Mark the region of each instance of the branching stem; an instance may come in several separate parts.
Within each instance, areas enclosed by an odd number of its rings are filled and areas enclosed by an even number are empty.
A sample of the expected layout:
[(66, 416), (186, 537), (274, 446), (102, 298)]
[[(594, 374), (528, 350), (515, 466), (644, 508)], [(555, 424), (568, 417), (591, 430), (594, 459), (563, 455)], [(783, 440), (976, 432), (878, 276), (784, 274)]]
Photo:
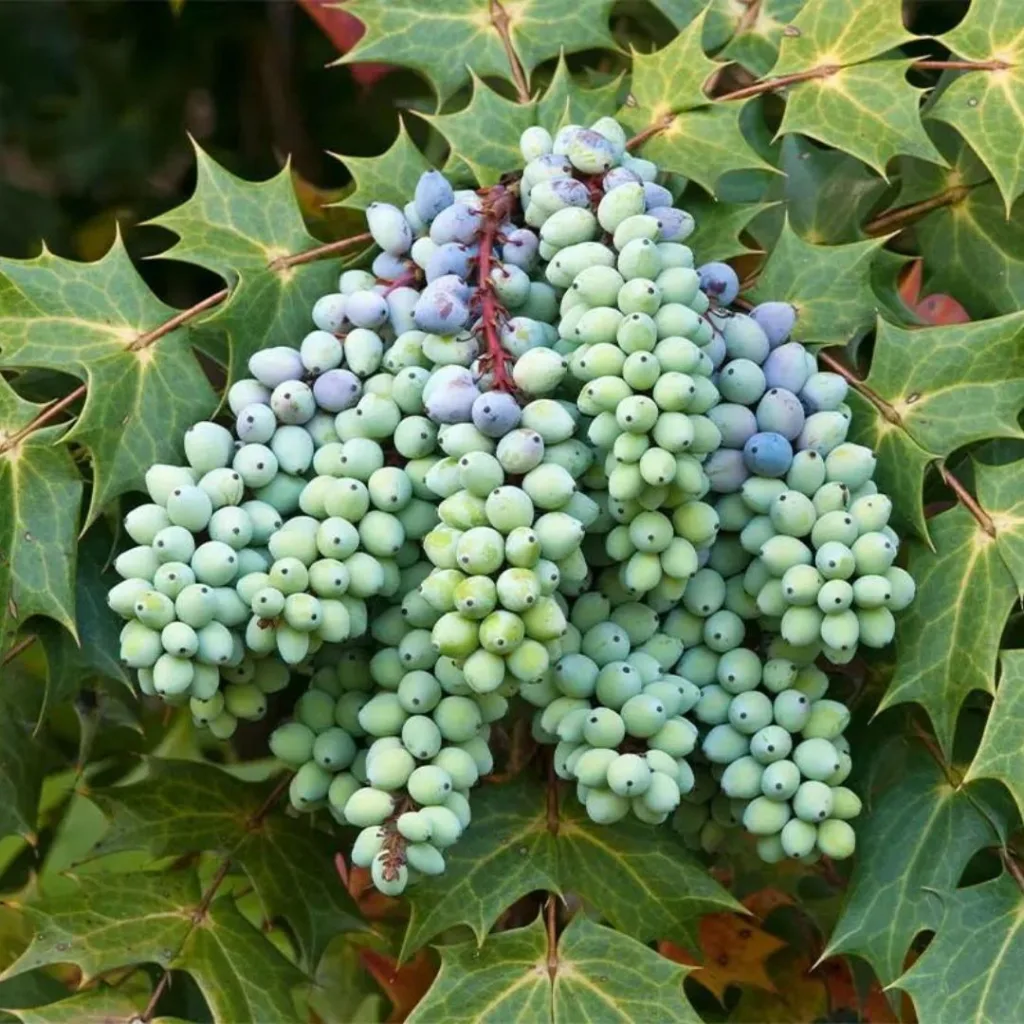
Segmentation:
[[(842, 70), (842, 65), (823, 65), (818, 67), (773, 78), (762, 79), (742, 88), (714, 97), (708, 97), (710, 101), (744, 100), (751, 97), (780, 90), (792, 85), (811, 80), (830, 77)], [(1007, 69), (1010, 65), (1000, 60), (974, 62), (966, 61), (919, 60), (911, 63), (911, 67), (917, 70), (999, 71)], [(667, 129), (681, 111), (674, 111), (661, 117), (627, 141), (626, 147), (630, 150), (636, 149), (650, 138)], [(705, 89), (713, 89), (721, 76), (717, 70), (708, 79)]]
[(555, 893), (549, 893), (546, 902), (545, 911), (547, 942), (547, 967), (550, 979), (554, 982), (558, 969), (558, 945), (557, 922), (557, 897)]
[(923, 216), (935, 210), (962, 202), (971, 191), (971, 186), (954, 186), (924, 200), (899, 208), (887, 211), (866, 224), (864, 230), (869, 235), (876, 236), (888, 234), (899, 230)]
[(945, 483), (954, 493), (960, 502), (976, 520), (987, 535), (995, 540), (997, 534), (996, 528), (990, 515), (985, 511), (964, 486), (944, 465), (940, 464), (939, 471)]
[(818, 356), (819, 360), (831, 370), (844, 378), (854, 390), (872, 404), (876, 408), (886, 421), (898, 427), (902, 427), (902, 419), (894, 407), (875, 392), (843, 363), (825, 351), (821, 351)]
[(83, 384), (63, 398), (52, 402), (19, 431), (7, 439), (0, 447), (0, 455), (16, 446), (30, 434), (44, 426), (58, 416), (70, 406), (85, 396), (87, 386)]
[(372, 241), (372, 236), (368, 231), (360, 234), (318, 246), (304, 252), (280, 257), (268, 264), (268, 270), (278, 271), (311, 262), (338, 254), (358, 245)]
[(510, 19), (507, 12), (498, 0), (490, 0), (489, 9), (491, 22), (500, 38), (509, 64), (517, 95), (517, 99), (520, 104), (527, 104), (531, 102), (531, 97), (524, 68), (515, 50), (511, 39), (510, 28)]
[(35, 634), (24, 638), (7, 652), (0, 661), (0, 667), (7, 664), (16, 658), (33, 644), (37, 639)]
[(485, 191), (482, 202), (483, 224), (479, 238), (479, 254), (477, 258), (477, 279), (481, 308), (480, 324), (485, 344), (484, 362), (494, 379), (493, 389), (511, 394), (515, 394), (516, 386), (508, 370), (509, 356), (502, 347), (498, 327), (505, 314), (504, 308), (499, 301), (491, 275), (495, 265), (493, 247), (499, 228), (509, 211), (512, 193), (501, 184)]
[(202, 312), (217, 305), (226, 299), (230, 290), (226, 287), (182, 311), (152, 330), (138, 337), (129, 347), (129, 351), (138, 351), (144, 349)]

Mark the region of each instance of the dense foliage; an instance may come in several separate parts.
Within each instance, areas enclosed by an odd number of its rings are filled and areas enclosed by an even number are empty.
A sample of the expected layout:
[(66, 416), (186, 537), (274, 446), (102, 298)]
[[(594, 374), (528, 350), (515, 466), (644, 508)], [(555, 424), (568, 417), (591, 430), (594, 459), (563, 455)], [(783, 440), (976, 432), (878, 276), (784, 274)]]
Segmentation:
[[(1, 1009), (21, 1020), (379, 1020), (388, 1014), (372, 972), (399, 1015), (426, 1021), (490, 1015), (693, 1020), (808, 1019), (851, 1008), (867, 1019), (1004, 1020), (1019, 1017), (1021, 871), (1017, 846), (1024, 792), (1017, 689), (1024, 566), (1024, 337), (1016, 112), (1024, 95), (1024, 17), (1010, 0), (978, 0), (932, 24), (896, 0), (555, 2), (351, 0), (366, 33), (343, 62), (377, 61), (419, 72), (435, 95), (381, 156), (342, 157), (351, 178), (333, 242), (314, 237), (288, 169), (261, 183), (236, 178), (197, 146), (195, 193), (155, 221), (178, 239), (163, 255), (221, 280), (186, 310), (167, 304), (148, 287), (119, 239), (97, 260), (0, 260), (0, 869), (3, 873)], [(388, 348), (387, 373), (423, 366), (407, 401), (375, 384), (381, 338), (467, 327), (480, 314), (480, 339)], [(260, 529), (274, 557), (240, 598), (215, 590), (235, 578), (233, 534)], [(686, 760), (698, 740), (724, 795), (657, 828), (699, 780)], [(792, 778), (773, 763), (747, 716), (801, 733)], [(523, 219), (541, 234), (540, 263), (493, 277)], [(598, 138), (561, 139), (569, 163), (559, 192), (539, 169), (565, 123), (598, 127)], [(493, 396), (515, 389), (527, 430), (476, 404), (475, 358)], [(359, 455), (367, 508), (333, 492), (335, 456)], [(928, 288), (952, 294), (967, 315), (941, 317), (904, 280), (915, 256)], [(707, 368), (679, 348), (669, 324), (706, 315)], [(411, 431), (445, 422), (427, 446), (467, 465), (419, 476), (408, 467), (428, 454)], [(157, 538), (177, 547), (199, 585), (157, 575)], [(353, 531), (343, 588), (324, 550), (339, 519)], [(564, 432), (555, 392), (585, 417), (586, 443)], [(433, 571), (390, 560), (408, 538), (422, 544)], [(698, 383), (688, 417), (672, 408), (675, 374)], [(375, 647), (334, 654), (362, 616)], [(793, 799), (793, 828), (764, 795), (777, 781)], [(631, 315), (652, 321), (651, 347), (618, 331)], [(437, 699), (438, 712), (405, 736), (413, 701)], [(333, 814), (302, 815), (361, 757), (329, 805)], [(227, 467), (230, 460), (254, 507), (237, 516)], [(542, 563), (511, 542), (527, 524), (540, 536)], [(670, 453), (679, 497), (661, 493), (658, 458)], [(752, 664), (743, 622), (757, 618), (767, 635)], [(521, 450), (531, 433), (559, 452), (538, 463)], [(704, 461), (681, 453), (715, 436), (732, 439)], [(344, 370), (329, 341), (347, 316), (350, 334)], [(294, 562), (315, 582), (294, 592), (279, 573)], [(415, 772), (407, 749), (450, 743)], [(364, 395), (350, 418), (339, 389), (354, 382)], [(620, 160), (627, 174), (615, 189), (595, 178)], [(463, 192), (444, 202), (433, 160)], [(571, 607), (545, 593), (549, 562)], [(369, 757), (348, 746), (362, 731), (378, 737)], [(292, 532), (264, 518), (275, 510), (297, 517)], [(735, 815), (762, 837), (759, 842), (727, 828)], [(475, 602), (501, 607), (477, 630)], [(547, 300), (578, 283), (584, 302)], [(643, 675), (643, 695), (622, 677), (623, 664)], [(497, 486), (504, 504), (488, 516), (483, 498)], [(242, 659), (242, 639), (276, 664)], [(313, 634), (331, 657), (306, 662)], [(274, 607), (272, 620), (251, 614), (261, 596)], [(392, 593), (401, 611), (362, 601)], [(412, 681), (390, 662), (419, 660)], [(634, 244), (658, 241), (656, 266)]]

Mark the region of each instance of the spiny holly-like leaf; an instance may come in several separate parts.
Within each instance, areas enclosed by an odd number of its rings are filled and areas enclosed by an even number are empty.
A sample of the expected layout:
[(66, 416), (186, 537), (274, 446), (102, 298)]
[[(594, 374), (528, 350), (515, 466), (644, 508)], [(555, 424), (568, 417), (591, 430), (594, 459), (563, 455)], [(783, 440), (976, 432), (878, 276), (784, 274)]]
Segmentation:
[(921, 704), (930, 716), (942, 749), (950, 751), (958, 714), (965, 699), (974, 689), (993, 694), (1000, 641), (1006, 619), (1019, 597), (1018, 586), (1003, 555), (1004, 550), (1020, 552), (1024, 543), (1024, 464), (1019, 462), (999, 467), (976, 465), (978, 502), (992, 520), (994, 537), (960, 504), (929, 521), (934, 551), (921, 544), (913, 544), (908, 569), (918, 585), (915, 601), (898, 619), (896, 641), (900, 654), (890, 686), (881, 703), (881, 708), (911, 701)]
[(33, 615), (46, 616), (77, 636), (74, 609), (73, 585), (82, 481), (69, 452), (59, 442), (66, 429), (63, 424), (20, 435), (45, 407), (23, 400), (6, 381), (0, 376), (0, 656), (20, 624)]
[(39, 738), (33, 736), (42, 705), (43, 695), (36, 677), (21, 673), (14, 664), (4, 667), (0, 689), (0, 838), (16, 835), (34, 840), (44, 774), (43, 761), (45, 752)]
[(267, 795), (266, 787), (243, 782), (203, 762), (151, 760), (148, 778), (134, 785), (98, 791), (89, 795), (111, 819), (110, 829), (95, 851), (104, 855), (118, 851), (143, 849), (157, 856), (181, 856), (191, 852), (214, 850), (228, 854), (247, 872), (262, 901), (268, 918), (284, 918), (291, 924), (308, 969), (313, 970), (329, 941), (340, 932), (362, 928), (355, 906), (344, 887), (339, 884), (333, 865), (334, 846), (327, 835), (312, 828), (310, 823), (275, 812), (258, 817)]
[[(664, 170), (679, 174), (696, 182), (714, 196), (719, 178), (728, 172), (749, 170), (772, 171), (772, 167), (760, 157), (743, 135), (740, 122), (743, 104), (736, 102), (714, 104), (680, 112), (674, 116), (668, 126), (645, 142), (639, 150), (644, 157), (655, 162)], [(643, 131), (650, 123), (625, 106), (616, 117), (633, 132)]]
[[(93, 263), (76, 263), (44, 251), (37, 259), (22, 261), (0, 259), (0, 362), (6, 367), (37, 367), (69, 373), (87, 382), (87, 395), (82, 413), (61, 440), (86, 446), (92, 458), (93, 486), (86, 526), (111, 499), (140, 485), (145, 471), (154, 463), (173, 461), (180, 455), (180, 438), (188, 426), (209, 414), (216, 404), (214, 393), (192, 352), (186, 330), (178, 329), (140, 348), (139, 341), (179, 312), (156, 298), (138, 274), (118, 237), (105, 256)], [(66, 474), (55, 461), (55, 498), (68, 498)]]
[(1024, 815), (1024, 760), (1021, 756), (1021, 747), (1024, 736), (1024, 651), (1004, 651), (1001, 657), (1000, 680), (980, 745), (968, 771), (967, 781), (984, 778), (996, 779), (1004, 783), (1016, 801), (1020, 811)]
[(779, 134), (802, 133), (844, 152), (852, 154), (885, 176), (887, 163), (900, 153), (942, 163), (941, 155), (931, 142), (921, 122), (919, 111), (919, 91), (908, 83), (905, 76), (910, 62), (905, 60), (886, 60), (844, 67), (826, 77), (810, 79), (791, 88)]
[(806, 0), (764, 0), (756, 5), (751, 5), (754, 9), (754, 19), (745, 25), (742, 21), (726, 46), (718, 55), (720, 59), (737, 62), (759, 77), (766, 75), (776, 63), (783, 30), (802, 8)]
[(612, 0), (504, 0), (447, 0), (443, 3), (422, 3), (417, 0), (351, 0), (344, 9), (366, 25), (366, 33), (356, 46), (337, 61), (343, 64), (376, 61), (414, 68), (432, 84), (441, 103), (469, 81), (470, 73), (513, 80), (509, 59), (497, 27), (502, 17), (507, 18), (510, 42), (527, 75), (541, 62), (565, 52), (616, 47), (608, 27)]
[(877, 301), (870, 286), (870, 268), (873, 257), (884, 244), (885, 239), (873, 239), (837, 246), (819, 246), (808, 243), (797, 235), (787, 220), (775, 247), (769, 256), (750, 297), (755, 302), (771, 299), (790, 301), (796, 308), (798, 318), (794, 336), (806, 345), (844, 345), (867, 330), (875, 319)]
[(647, 123), (654, 123), (675, 112), (708, 104), (703, 85), (719, 65), (705, 54), (701, 38), (707, 13), (706, 9), (663, 48), (649, 54), (634, 52), (630, 92), (636, 105), (632, 113)]
[(440, 948), (442, 964), (437, 980), (409, 1019), (410, 1024), (457, 1024), (487, 1020), (525, 1020), (555, 1024), (621, 1021), (696, 1022), (701, 1019), (683, 996), (682, 983), (686, 971), (637, 942), (577, 914), (561, 936), (556, 949), (551, 951), (541, 918), (526, 927), (490, 936), (481, 949), (474, 941)]
[(947, 201), (916, 221), (914, 231), (924, 263), (929, 290), (947, 292), (957, 297), (976, 319), (1015, 312), (1024, 306), (1024, 226), (1019, 215), (1007, 217), (1003, 200), (987, 169), (957, 133), (946, 125), (931, 121), (931, 135), (951, 166), (945, 168), (910, 158), (903, 163), (900, 207), (939, 197)]
[(352, 176), (354, 190), (339, 202), (342, 207), (364, 210), (373, 202), (388, 202), (402, 207), (412, 196), (417, 182), (422, 173), (431, 169), (431, 165), (409, 136), (404, 119), (399, 118), (399, 129), (396, 139), (385, 153), (376, 156), (366, 157), (332, 154), (341, 161)]
[(821, 147), (800, 135), (790, 135), (782, 138), (779, 150), (779, 168), (784, 174), (772, 179), (764, 193), (765, 199), (780, 200), (755, 222), (751, 231), (767, 250), (773, 247), (787, 218), (795, 231), (803, 240), (816, 245), (833, 245), (860, 240), (865, 237), (862, 226), (869, 213), (879, 202), (890, 186), (863, 163), (850, 155)]
[(704, 13), (691, 23), (666, 47), (649, 55), (635, 53), (631, 89), (632, 102), (619, 111), (618, 117), (631, 131), (638, 133), (657, 125), (660, 130), (642, 146), (643, 155), (659, 164), (663, 169), (688, 177), (713, 194), (719, 178), (727, 172), (747, 169), (772, 170), (745, 139), (740, 126), (740, 117), (743, 105), (735, 102), (710, 104), (702, 89), (706, 80), (719, 65), (704, 54), (701, 37), (706, 17)]
[(533, 104), (519, 104), (504, 98), (472, 74), (473, 93), (469, 104), (457, 112), (422, 116), (447, 139), (450, 147), (448, 165), (466, 165), (477, 183), (483, 186), (495, 184), (503, 173), (521, 166), (523, 162), (518, 143), (521, 133), (535, 122)]
[(296, 1016), (291, 992), (304, 983), (303, 975), (257, 930), (244, 919), (229, 897), (215, 898), (199, 921), (195, 921), (201, 899), (198, 882), (190, 872), (160, 873), (83, 875), (74, 891), (26, 905), (24, 910), (37, 928), (28, 948), (3, 975), (9, 977), (49, 964), (74, 963), (81, 969), (84, 981), (114, 969), (148, 963), (191, 973), (205, 997), (217, 1024), (246, 1020), (293, 1020)]
[(940, 896), (946, 910), (935, 937), (922, 956), (896, 984), (913, 998), (919, 1020), (935, 1024), (962, 1024), (966, 1021), (985, 1022), (1015, 1021), (1024, 1018), (1024, 989), (1020, 982), (1024, 969), (1024, 897), (1018, 884), (1007, 872), (995, 879)]
[(774, 77), (826, 66), (847, 66), (872, 59), (914, 38), (904, 27), (901, 18), (901, 4), (895, 0), (808, 0), (783, 37), (778, 61), (771, 72)]
[(32, 1008), (7, 1010), (10, 1015), (25, 1024), (115, 1024), (119, 1022), (140, 1019), (148, 1000), (143, 996), (111, 987), (104, 986), (85, 990), (67, 998), (45, 1005)]
[(622, 75), (603, 85), (588, 87), (571, 73), (562, 52), (548, 88), (535, 105), (535, 121), (553, 133), (564, 124), (571, 123), (589, 125), (602, 116), (613, 116), (619, 106), (619, 95), (623, 79)]
[(695, 218), (696, 228), (686, 243), (694, 250), (697, 264), (717, 260), (724, 260), (760, 250), (746, 244), (740, 236), (754, 219), (772, 207), (770, 203), (731, 204), (704, 198), (685, 201), (685, 207)]
[[(153, 222), (175, 233), (179, 240), (161, 257), (197, 264), (221, 276), (231, 288), (230, 296), (200, 323), (199, 333), (226, 335), (230, 349), (230, 380), (246, 376), (248, 359), (256, 351), (267, 346), (297, 345), (312, 326), (309, 311), (318, 297), (336, 288), (337, 262), (317, 261), (287, 268), (274, 262), (318, 245), (318, 241), (305, 229), (288, 167), (265, 182), (249, 182), (234, 176), (196, 146), (197, 180), (194, 193), (185, 203), (155, 218)], [(161, 426), (167, 434), (179, 439), (184, 431), (163, 421)], [(184, 388), (174, 391), (180, 405)], [(166, 339), (157, 346), (162, 353)], [(202, 417), (192, 416), (188, 423)]]
[(499, 787), (487, 787), (474, 802), (473, 826), (448, 855), (444, 877), (424, 880), (410, 894), (411, 913), (402, 953), (403, 959), (446, 928), (466, 923), (481, 941), (502, 911), (526, 893), (538, 889), (577, 892), (618, 929), (642, 941), (665, 937), (696, 948), (696, 919), (705, 911), (738, 908), (730, 896), (686, 855), (684, 848), (665, 832), (630, 821), (608, 828), (594, 825), (576, 801), (565, 794), (554, 834), (549, 826), (543, 788), (522, 780)]
[(142, 963), (155, 963), (167, 969), (190, 931), (191, 917), (201, 898), (198, 880), (190, 871), (164, 874), (153, 873), (83, 876), (76, 889), (53, 899), (42, 898), (22, 908), (36, 928), (29, 947), (3, 974), (4, 979), (53, 963), (74, 963), (81, 969), (84, 982), (110, 970)]
[(113, 542), (111, 536), (102, 522), (94, 525), (78, 545), (75, 585), (75, 616), (80, 632), (88, 641), (79, 646), (68, 632), (54, 624), (42, 622), (32, 625), (45, 651), (48, 665), (46, 704), (51, 706), (74, 694), (88, 677), (98, 675), (118, 681), (130, 688), (132, 682), (118, 658), (120, 625), (106, 603), (106, 594), (119, 577), (108, 568)]
[(289, 1021), (297, 1019), (293, 993), (306, 984), (306, 979), (262, 934), (246, 921), (230, 898), (221, 898), (214, 901), (208, 912), (208, 926), (194, 929), (174, 965), (176, 969), (186, 970), (194, 977), (208, 1004), (216, 1024), (232, 1024), (239, 1021)]
[(691, 23), (696, 16), (706, 7), (708, 0), (651, 0), (654, 6), (660, 10), (672, 23), (678, 29), (682, 29)]
[(1024, 402), (1024, 313), (977, 323), (909, 330), (880, 321), (870, 373), (864, 384), (890, 407), (885, 414), (860, 396), (853, 396), (854, 432), (860, 442), (873, 448), (879, 456), (879, 482), (893, 498), (896, 507), (922, 537), (927, 536), (921, 497), (925, 470), (931, 462), (942, 459), (964, 445), (991, 437), (1022, 437), (1017, 419)]
[(843, 910), (823, 957), (840, 953), (855, 954), (867, 960), (885, 985), (901, 975), (905, 957), (915, 937), (923, 931), (935, 930), (942, 917), (942, 905), (935, 895), (953, 891), (966, 864), (978, 850), (999, 840), (999, 829), (1012, 814), (1011, 805), (997, 785), (986, 782), (953, 785), (930, 755), (916, 745), (891, 775), (892, 786), (880, 796), (857, 826), (858, 854)]
[(928, 116), (952, 125), (965, 137), (997, 182), (1008, 217), (1015, 200), (1024, 192), (1024, 137), (1020, 131), (1021, 111), (1024, 107), (1024, 35), (1021, 31), (1021, 7), (1013, 0), (974, 0), (962, 22), (940, 39), (957, 57), (974, 61), (998, 60), (1008, 65), (1005, 70), (964, 72), (948, 85), (928, 112)]

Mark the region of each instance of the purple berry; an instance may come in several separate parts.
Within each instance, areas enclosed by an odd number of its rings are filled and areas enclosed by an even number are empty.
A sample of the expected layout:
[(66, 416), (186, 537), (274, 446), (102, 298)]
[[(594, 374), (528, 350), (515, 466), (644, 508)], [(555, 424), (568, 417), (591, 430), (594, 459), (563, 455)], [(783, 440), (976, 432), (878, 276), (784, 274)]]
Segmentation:
[(789, 336), (795, 324), (796, 318), (796, 310), (790, 303), (776, 301), (767, 301), (756, 306), (751, 310), (750, 315), (761, 326), (769, 340), (770, 345), (774, 348), (783, 343)]
[(793, 450), (788, 440), (780, 434), (773, 432), (760, 432), (752, 436), (744, 445), (743, 458), (750, 472), (759, 476), (773, 478), (783, 477), (790, 467), (793, 457)]
[(249, 370), (260, 383), (271, 389), (286, 381), (302, 377), (305, 371), (299, 352), (295, 349), (283, 346), (277, 346), (256, 352), (249, 360)]
[(357, 403), (361, 393), (361, 386), (358, 378), (351, 371), (344, 369), (332, 369), (321, 375), (314, 381), (313, 392), (317, 405), (328, 412), (336, 413), (352, 407)]
[(773, 349), (768, 356), (762, 367), (768, 387), (783, 388), (796, 394), (802, 390), (810, 372), (804, 347), (800, 343), (790, 342)]
[(417, 213), (424, 222), (429, 223), (443, 210), (451, 206), (454, 201), (454, 193), (451, 185), (440, 171), (430, 170), (421, 175), (416, 185), (413, 202)]
[(772, 388), (762, 398), (757, 408), (756, 418), (758, 430), (778, 433), (790, 441), (794, 441), (799, 435), (804, 426), (805, 418), (804, 410), (797, 396), (784, 388)]
[(700, 279), (700, 287), (708, 296), (718, 301), (719, 305), (729, 305), (737, 296), (739, 292), (739, 279), (732, 267), (725, 263), (719, 262), (709, 262), (697, 268)]
[(472, 420), (477, 429), (488, 437), (499, 438), (518, 426), (521, 418), (520, 406), (512, 396), (503, 392), (487, 392), (479, 396), (474, 402), (472, 408)]

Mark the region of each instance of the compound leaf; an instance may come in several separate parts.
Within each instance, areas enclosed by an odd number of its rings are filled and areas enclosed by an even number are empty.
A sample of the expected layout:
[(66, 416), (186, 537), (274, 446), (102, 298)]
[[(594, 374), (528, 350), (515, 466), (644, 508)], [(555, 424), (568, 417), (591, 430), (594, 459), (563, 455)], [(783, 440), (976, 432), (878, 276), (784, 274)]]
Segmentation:
[(919, 1019), (937, 1024), (960, 1024), (964, 1021), (1018, 1021), (1024, 1013), (1024, 993), (1020, 981), (1024, 964), (1024, 898), (1017, 882), (1007, 873), (989, 881), (932, 899), (946, 906), (935, 937), (920, 959), (895, 983), (913, 998)]
[(469, 81), (471, 74), (512, 80), (511, 66), (498, 27), (502, 15), (507, 19), (509, 42), (528, 76), (540, 62), (559, 55), (589, 49), (616, 49), (608, 25), (612, 0), (506, 0), (502, 5), (492, 0), (447, 0), (443, 3), (424, 4), (416, 0), (351, 0), (344, 9), (366, 25), (365, 35), (338, 63), (380, 62), (405, 66), (416, 70), (430, 82), (442, 103)]
[(844, 67), (827, 76), (808, 80), (792, 87), (779, 134), (801, 133), (858, 158), (885, 177), (887, 163), (900, 153), (940, 163), (944, 160), (925, 132), (919, 113), (920, 91), (907, 82), (905, 76), (910, 62), (905, 60), (884, 60)]
[(1003, 553), (1006, 549), (1015, 555), (1017, 566), (1024, 546), (1024, 464), (1018, 462), (999, 467), (975, 465), (978, 501), (993, 522), (994, 537), (960, 504), (930, 520), (933, 550), (920, 543), (912, 544), (908, 569), (918, 585), (915, 601), (898, 619), (896, 643), (901, 654), (888, 690), (881, 703), (881, 708), (911, 701), (921, 704), (930, 717), (943, 750), (950, 751), (958, 714), (966, 697), (974, 690), (995, 693), (995, 673), (1001, 637), (1007, 617), (1019, 596), (1018, 585)]
[(846, 66), (870, 60), (914, 38), (904, 27), (901, 15), (901, 4), (895, 0), (808, 0), (783, 36), (778, 61), (770, 72), (774, 77), (826, 66)]
[(21, 434), (46, 407), (22, 399), (6, 381), (0, 376), (0, 656), (22, 621), (34, 615), (47, 616), (77, 637), (74, 590), (78, 522), (83, 484), (69, 451), (59, 442), (67, 427), (61, 425)]
[[(86, 382), (87, 394), (80, 416), (61, 438), (62, 442), (82, 444), (92, 458), (93, 485), (86, 527), (106, 504), (124, 492), (140, 486), (145, 470), (154, 463), (177, 460), (185, 428), (209, 414), (216, 405), (215, 394), (192, 351), (188, 332), (181, 327), (148, 344), (145, 337), (179, 312), (156, 298), (137, 273), (119, 236), (104, 257), (90, 264), (65, 260), (46, 251), (33, 260), (0, 259), (0, 361), (7, 368), (39, 367), (69, 373)], [(67, 481), (67, 472), (55, 462), (56, 481)], [(58, 489), (53, 497), (67, 496)]]
[(760, 250), (746, 244), (741, 236), (754, 219), (773, 206), (769, 203), (726, 204), (709, 199), (686, 199), (685, 208), (695, 217), (696, 227), (686, 243), (694, 250), (697, 264), (715, 260), (724, 260)]
[(886, 240), (874, 239), (833, 246), (813, 245), (799, 237), (787, 220), (750, 296), (754, 302), (770, 299), (790, 301), (796, 308), (798, 318), (794, 337), (808, 346), (842, 345), (865, 332), (874, 321), (878, 303), (871, 287), (871, 262)]
[(698, 1022), (700, 1018), (682, 995), (682, 981), (687, 971), (630, 938), (595, 923), (579, 913), (559, 938), (557, 949), (550, 952), (544, 926), (540, 917), (530, 926), (490, 936), (481, 948), (473, 941), (440, 948), (442, 963), (436, 982), (408, 1019), (411, 1024), (497, 1020), (549, 1021), (553, 1024), (581, 1024), (592, 1021), (621, 1021)]
[[(179, 240), (160, 257), (197, 264), (221, 276), (230, 287), (230, 295), (195, 328), (198, 334), (228, 337), (230, 381), (246, 376), (248, 360), (255, 351), (274, 345), (297, 345), (311, 328), (310, 310), (318, 297), (336, 288), (337, 261), (327, 260), (286, 267), (277, 261), (320, 244), (305, 228), (289, 168), (265, 182), (250, 182), (232, 175), (196, 146), (197, 178), (194, 194), (183, 204), (151, 221), (175, 233)], [(185, 431), (163, 423), (168, 435), (178, 438)], [(178, 393), (176, 411), (183, 402)], [(188, 424), (202, 417), (193, 415)], [(164, 341), (157, 348), (163, 352)]]
[(926, 116), (952, 125), (974, 149), (997, 183), (1007, 218), (1015, 201), (1024, 191), (1024, 137), (1020, 131), (1021, 111), (1024, 107), (1024, 35), (1021, 31), (1020, 9), (1014, 0), (974, 0), (962, 22), (940, 39), (958, 57), (973, 61), (1002, 60), (1008, 67), (997, 71), (968, 71), (960, 74), (944, 89)]
[(342, 154), (333, 154), (346, 168), (352, 176), (354, 189), (338, 203), (343, 207), (364, 210), (373, 202), (388, 202), (402, 207), (412, 196), (417, 182), (422, 173), (431, 169), (431, 165), (409, 136), (404, 119), (399, 118), (399, 129), (395, 140), (385, 153), (370, 157), (351, 156)]
[(457, 168), (463, 164), (468, 167), (474, 179), (482, 186), (495, 184), (504, 173), (522, 165), (523, 161), (518, 144), (520, 135), (535, 122), (534, 104), (517, 104), (503, 97), (480, 80), (474, 72), (472, 78), (473, 92), (469, 104), (457, 112), (422, 116), (447, 139), (450, 149), (448, 164)]
[(868, 961), (885, 986), (902, 974), (904, 959), (916, 935), (939, 927), (943, 906), (935, 894), (952, 892), (970, 858), (982, 847), (999, 841), (995, 822), (1004, 820), (1011, 811), (999, 788), (990, 783), (953, 784), (928, 753), (915, 745), (893, 775), (894, 783), (878, 797), (858, 825), (858, 857), (842, 911), (823, 957), (841, 953), (858, 955)]
[(921, 500), (925, 469), (932, 462), (944, 458), (960, 447), (990, 437), (1022, 437), (1017, 421), (1024, 399), (1024, 315), (1018, 314), (977, 323), (910, 330), (879, 321), (871, 370), (864, 384), (890, 407), (886, 414), (860, 396), (852, 396), (856, 438), (877, 452), (879, 460), (879, 484), (892, 496), (896, 507), (922, 537), (927, 536)]
[(217, 851), (231, 856), (248, 874), (263, 903), (267, 918), (286, 918), (294, 932), (308, 970), (313, 970), (328, 943), (337, 933), (362, 928), (354, 903), (338, 880), (333, 864), (333, 845), (329, 836), (314, 829), (309, 823), (275, 811), (261, 815), (267, 795), (266, 787), (243, 782), (203, 762), (150, 760), (148, 777), (137, 784), (93, 792), (90, 797), (110, 819), (110, 828), (94, 852), (103, 854), (142, 849), (158, 857), (179, 856), (198, 851)]
[(642, 941), (666, 936), (696, 949), (697, 917), (708, 910), (738, 909), (731, 897), (687, 856), (683, 848), (667, 833), (635, 823), (620, 822), (613, 830), (593, 824), (574, 800), (566, 800), (558, 818), (556, 834), (548, 825), (544, 789), (521, 779), (513, 784), (485, 788), (474, 802), (474, 826), (450, 852), (444, 877), (423, 880), (410, 894), (411, 913), (402, 953), (403, 959), (439, 933), (459, 923), (469, 925), (480, 942), (503, 910), (527, 893), (537, 889), (575, 892), (594, 905), (616, 928)]
[(1014, 798), (1020, 811), (1024, 815), (1024, 760), (1020, 755), (1024, 729), (1024, 650), (1002, 652), (999, 684), (989, 715), (981, 742), (966, 776), (967, 781), (983, 778), (991, 778), (1003, 782)]

